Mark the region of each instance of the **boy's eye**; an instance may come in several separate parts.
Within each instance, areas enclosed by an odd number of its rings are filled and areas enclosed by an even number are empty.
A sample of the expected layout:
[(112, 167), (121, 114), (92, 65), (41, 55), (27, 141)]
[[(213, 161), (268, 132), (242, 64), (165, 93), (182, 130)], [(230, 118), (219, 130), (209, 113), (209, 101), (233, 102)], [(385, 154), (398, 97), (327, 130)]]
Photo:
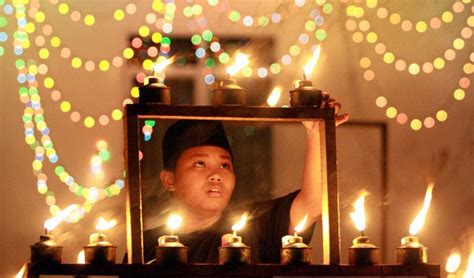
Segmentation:
[(222, 170), (223, 169), (226, 169), (231, 170), (232, 168), (230, 164), (229, 163), (225, 163), (221, 165)]
[(205, 163), (202, 161), (198, 161), (194, 163), (194, 166), (201, 167), (205, 167)]

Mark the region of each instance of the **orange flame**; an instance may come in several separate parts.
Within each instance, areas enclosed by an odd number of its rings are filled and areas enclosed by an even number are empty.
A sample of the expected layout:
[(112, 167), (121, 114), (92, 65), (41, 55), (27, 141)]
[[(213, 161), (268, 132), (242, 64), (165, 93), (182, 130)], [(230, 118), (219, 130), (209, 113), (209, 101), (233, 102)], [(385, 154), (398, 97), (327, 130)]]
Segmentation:
[(294, 229), (295, 233), (300, 233), (304, 228), (307, 222), (308, 215), (306, 213), (304, 217), (300, 222)]
[(80, 264), (85, 264), (85, 254), (84, 250), (82, 250), (78, 253), (77, 258), (77, 263)]
[(175, 56), (173, 56), (167, 59), (163, 56), (160, 56), (157, 60), (157, 62), (153, 65), (153, 69), (154, 73), (158, 73), (163, 71), (167, 66), (175, 62)]
[(460, 265), (461, 261), (461, 257), (459, 253), (455, 252), (450, 255), (447, 261), (446, 266), (445, 268), (448, 273), (452, 273), (456, 272)]
[(321, 48), (319, 44), (313, 53), (313, 56), (311, 60), (303, 68), (305, 74), (308, 79), (310, 76), (320, 56)]
[(353, 205), (355, 211), (350, 213), (350, 216), (354, 223), (357, 229), (357, 230), (361, 232), (365, 230), (366, 226), (366, 218), (364, 206), (366, 193), (364, 192), (363, 192), (356, 201)]
[(267, 104), (272, 107), (276, 106), (280, 98), (281, 94), (283, 90), (282, 86), (275, 86), (267, 99)]
[(248, 57), (249, 59), (249, 56), (245, 54), (238, 52), (235, 58), (235, 64), (234, 64), (226, 69), (226, 72), (231, 76), (235, 75), (238, 72), (246, 66), (249, 62)]
[(15, 278), (22, 278), (27, 276), (25, 276), (27, 268), (27, 263), (24, 263), (20, 270), (18, 272), (15, 276)]
[(168, 228), (173, 231), (179, 228), (182, 223), (183, 219), (181, 216), (173, 214), (172, 214), (168, 217), (167, 224)]
[(409, 233), (413, 236), (417, 234), (422, 228), (424, 224), (432, 198), (432, 193), (434, 185), (433, 184), (429, 184), (425, 196), (424, 203), (422, 208), (416, 217), (411, 224), (409, 229)]
[(470, 278), (474, 277), (474, 252), (473, 250), (469, 256), (467, 267), (467, 268), (464, 273), (462, 277), (465, 278)]
[(232, 230), (235, 231), (240, 231), (245, 225), (248, 218), (248, 214), (246, 211), (241, 217), (239, 221), (235, 224), (232, 226)]
[(74, 211), (78, 209), (78, 205), (77, 204), (73, 204), (56, 214), (57, 215), (45, 221), (44, 226), (44, 227), (47, 231), (51, 231), (55, 228)]
[(113, 227), (117, 224), (117, 221), (115, 220), (107, 221), (102, 217), (100, 217), (96, 226), (96, 228), (98, 231), (102, 231), (107, 230)]

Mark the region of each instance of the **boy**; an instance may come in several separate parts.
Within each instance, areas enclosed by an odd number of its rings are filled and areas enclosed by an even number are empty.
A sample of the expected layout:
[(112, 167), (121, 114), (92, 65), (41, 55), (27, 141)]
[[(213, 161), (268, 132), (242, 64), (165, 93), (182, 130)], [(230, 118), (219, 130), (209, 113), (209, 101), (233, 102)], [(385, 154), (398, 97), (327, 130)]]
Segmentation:
[[(183, 120), (175, 123), (167, 130), (162, 144), (164, 168), (159, 175), (164, 187), (172, 196), (172, 211), (184, 216), (184, 221), (178, 232), (180, 241), (188, 247), (188, 259), (190, 263), (208, 262), (209, 263), (218, 263), (218, 248), (221, 244), (221, 235), (231, 232), (231, 226), (242, 212), (232, 214), (226, 210), (235, 185), (235, 177), (233, 169), (232, 153), (222, 123), (218, 121), (201, 121)], [(321, 177), (314, 169), (320, 169), (319, 152), (319, 122), (303, 122), (307, 132), (307, 146), (302, 181), (300, 190), (277, 199), (253, 204), (244, 209), (250, 213), (250, 217), (243, 231), (239, 232), (244, 242), (252, 248), (252, 262), (257, 263), (278, 263), (282, 236), (293, 233), (294, 227), (308, 214), (307, 227), (312, 227), (302, 233), (307, 243), (311, 237), (314, 223), (321, 213)], [(144, 250), (145, 262), (153, 260), (158, 237), (168, 233), (165, 226), (144, 231)], [(348, 120), (348, 114), (336, 116), (336, 126)], [(336, 114), (341, 106), (332, 99), (327, 106), (336, 108)]]

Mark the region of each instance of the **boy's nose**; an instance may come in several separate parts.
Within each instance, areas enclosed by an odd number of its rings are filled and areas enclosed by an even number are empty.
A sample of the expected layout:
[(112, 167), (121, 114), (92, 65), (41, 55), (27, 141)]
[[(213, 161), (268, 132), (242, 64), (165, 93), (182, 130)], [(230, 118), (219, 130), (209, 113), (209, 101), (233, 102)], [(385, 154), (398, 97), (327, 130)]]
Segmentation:
[(211, 174), (209, 177), (209, 181), (216, 182), (221, 182), (222, 180), (221, 176), (219, 174), (215, 173)]

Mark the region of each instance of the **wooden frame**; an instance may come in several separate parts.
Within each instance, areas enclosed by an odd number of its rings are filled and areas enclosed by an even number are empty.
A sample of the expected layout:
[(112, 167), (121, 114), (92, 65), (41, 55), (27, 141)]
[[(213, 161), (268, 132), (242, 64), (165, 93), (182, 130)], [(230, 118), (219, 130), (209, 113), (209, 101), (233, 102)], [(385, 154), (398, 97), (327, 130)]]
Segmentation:
[(130, 104), (126, 108), (124, 145), (127, 147), (125, 152), (127, 179), (126, 185), (127, 199), (127, 246), (129, 263), (143, 263), (143, 218), (141, 194), (141, 179), (139, 165), (138, 154), (140, 143), (140, 134), (139, 119), (192, 119), (238, 121), (256, 121), (293, 122), (307, 120), (321, 120), (324, 124), (320, 125), (321, 129), (322, 184), (323, 202), (322, 212), (323, 232), (323, 258), (324, 264), (340, 264), (339, 208), (338, 203), (335, 124), (334, 109), (320, 109), (308, 107), (288, 108), (233, 106), (178, 106), (154, 104)]
[[(286, 276), (421, 276), (433, 278), (440, 278), (440, 265), (428, 264), (404, 265), (382, 265), (364, 266), (340, 265), (339, 209), (337, 179), (335, 121), (333, 109), (299, 108), (242, 107), (230, 106), (222, 107), (200, 106), (179, 106), (134, 104), (126, 106), (125, 130), (124, 135), (127, 178), (126, 182), (127, 204), (127, 236), (128, 264), (114, 264), (106, 265), (82, 264), (28, 265), (28, 277), (38, 277), (42, 274), (51, 275), (92, 275), (130, 277), (150, 277), (161, 276), (188, 277), (198, 275), (202, 277), (263, 277)], [(203, 119), (245, 121), (272, 121), (281, 122), (311, 120), (320, 120), (325, 123), (321, 126), (321, 148), (323, 183), (323, 255), (324, 265), (291, 266), (275, 264), (268, 264), (246, 265), (233, 267), (213, 264), (193, 264), (177, 266), (162, 266), (154, 264), (143, 264), (143, 233), (140, 167), (138, 153), (140, 146), (140, 132), (139, 119)]]

